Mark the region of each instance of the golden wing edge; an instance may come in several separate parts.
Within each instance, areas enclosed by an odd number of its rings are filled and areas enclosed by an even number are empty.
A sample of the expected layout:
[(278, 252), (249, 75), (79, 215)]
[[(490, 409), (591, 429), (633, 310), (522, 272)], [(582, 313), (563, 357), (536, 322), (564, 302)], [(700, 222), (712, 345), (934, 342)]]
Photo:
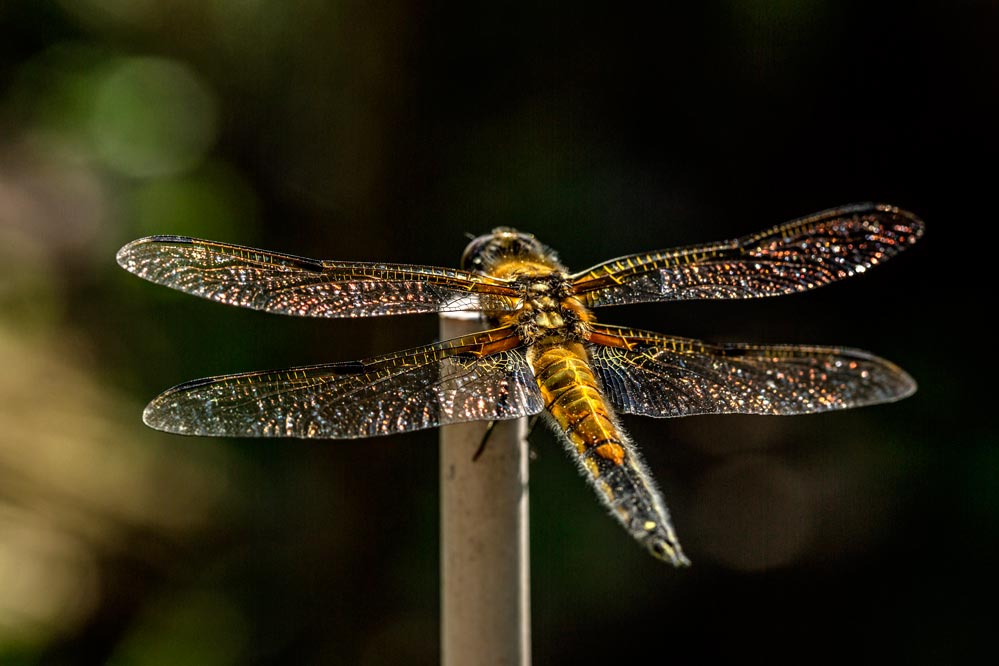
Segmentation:
[[(698, 340), (603, 324), (593, 324), (593, 334), (587, 344), (595, 354), (601, 354), (601, 348), (614, 349), (623, 356), (630, 356), (637, 362), (650, 362), (653, 366), (649, 373), (655, 376), (664, 371), (654, 368), (659, 362), (653, 358), (657, 353), (674, 354), (680, 359), (687, 353), (695, 363), (714, 359), (723, 363), (749, 364), (747, 368), (766, 373), (768, 369), (774, 370), (783, 363), (791, 371), (798, 364), (835, 362), (830, 372), (845, 373), (852, 385), (838, 387), (844, 394), (844, 403), (821, 403), (803, 409), (789, 393), (784, 395), (781, 404), (786, 405), (786, 410), (762, 409), (712, 409), (682, 413), (657, 412), (635, 403), (635, 408), (622, 406), (631, 400), (631, 390), (617, 396), (612, 393), (607, 395), (621, 412), (660, 418), (669, 418), (699, 414), (749, 414), (775, 416), (787, 416), (824, 413), (897, 402), (913, 395), (918, 389), (918, 384), (912, 376), (894, 362), (865, 350), (850, 347), (790, 344), (765, 345), (746, 343), (709, 344)], [(650, 387), (640, 372), (630, 375), (637, 391), (663, 391), (663, 386)], [(602, 376), (611, 370), (604, 363), (606, 359), (594, 359), (594, 370)], [(868, 365), (861, 367), (851, 368), (851, 362)], [(862, 374), (865, 370), (876, 374), (868, 376)], [(859, 392), (849, 397), (845, 393)]]
[(320, 260), (245, 246), (184, 236), (154, 235), (131, 241), (118, 250), (115, 261), (126, 271), (147, 281), (214, 302), (277, 314), (326, 318), (341, 318), (462, 311), (499, 311), (516, 309), (519, 304), (519, 291), (508, 280), (457, 269), (421, 265)]
[[(446, 424), (484, 420), (507, 420), (540, 413), (545, 407), (526, 358), (525, 350), (509, 325), (415, 348), (361, 360), (219, 375), (182, 382), (156, 396), (145, 408), (142, 422), (155, 430), (191, 436), (275, 437), (305, 439), (358, 439), (437, 427)], [(345, 421), (313, 430), (316, 421), (329, 421), (328, 408), (337, 416), (343, 410)], [(486, 398), (480, 401), (478, 392), (467, 393), (465, 386), (479, 386)], [(414, 419), (399, 419), (407, 414), (406, 405), (413, 409)], [(307, 400), (315, 411), (301, 410)], [(325, 405), (321, 396), (331, 399)]]
[(907, 241), (907, 245), (912, 245), (924, 236), (925, 230), (925, 223), (920, 217), (908, 210), (891, 204), (876, 202), (858, 202), (829, 208), (778, 224), (759, 232), (746, 235), (728, 242), (737, 246), (745, 246), (759, 239), (779, 233), (785, 230), (812, 225), (822, 220), (849, 215), (869, 213), (886, 213), (899, 216), (907, 221), (911, 226), (909, 233), (910, 237)]
[(688, 245), (671, 248), (629, 254), (606, 260), (570, 275), (569, 279), (574, 283), (581, 282), (592, 273), (599, 272), (602, 267), (620, 263), (626, 263), (630, 259), (715, 250), (733, 250), (785, 229), (813, 224), (823, 219), (846, 215), (870, 212), (887, 213), (898, 215), (908, 220), (912, 227), (912, 237), (908, 244), (913, 244), (923, 237), (925, 230), (925, 223), (920, 217), (908, 210), (889, 204), (873, 202), (860, 202), (830, 208), (775, 225), (764, 230), (728, 240)]
[[(741, 251), (770, 236), (786, 236), (791, 232), (823, 221), (851, 215), (876, 214), (895, 215), (905, 220), (905, 230), (897, 223), (892, 227), (893, 231), (903, 230), (905, 238), (904, 244), (895, 249), (884, 260), (890, 259), (922, 238), (926, 226), (922, 219), (910, 211), (890, 204), (870, 202), (863, 202), (834, 207), (785, 222), (761, 231), (730, 240), (691, 245), (626, 255), (602, 262), (569, 276), (576, 294), (585, 298), (589, 307), (601, 307), (632, 302), (650, 302), (678, 300), (666, 294), (646, 298), (601, 302), (601, 292), (619, 288), (631, 280), (683, 265), (696, 265), (706, 258), (716, 258), (719, 253)], [(751, 294), (756, 297), (767, 297), (801, 291), (803, 289), (779, 292)], [(838, 277), (806, 287), (810, 289), (843, 279)], [(868, 261), (863, 264), (864, 271), (884, 261)], [(732, 261), (749, 260), (734, 254)], [(750, 295), (740, 295), (733, 298), (746, 298)]]
[(324, 268), (324, 262), (320, 260), (289, 254), (260, 249), (242, 245), (178, 235), (151, 235), (131, 241), (120, 248), (116, 255), (116, 261), (122, 268), (131, 273), (136, 274), (128, 260), (150, 246), (162, 245), (202, 246), (209, 249), (216, 248), (233, 251), (243, 254), (248, 259), (254, 255), (281, 261), (265, 263), (280, 263), (310, 271), (321, 272)]

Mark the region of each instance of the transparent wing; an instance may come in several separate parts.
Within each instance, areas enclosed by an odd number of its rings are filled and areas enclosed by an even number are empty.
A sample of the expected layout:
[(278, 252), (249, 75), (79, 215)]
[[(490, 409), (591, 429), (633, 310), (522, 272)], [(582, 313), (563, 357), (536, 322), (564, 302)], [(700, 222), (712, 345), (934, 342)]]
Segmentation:
[(147, 425), (157, 429), (185, 435), (320, 438), (356, 438), (391, 434), (474, 420), (508, 419), (539, 413), (544, 403), (519, 341), (508, 326), (405, 351), (360, 361), (206, 378), (179, 385), (156, 397), (146, 408), (143, 418)]
[(460, 270), (422, 266), (315, 260), (240, 246), (176, 236), (155, 236), (133, 241), (118, 251), (117, 261), (125, 269), (149, 281), (222, 303), (282, 314), (321, 317), (357, 317), (415, 313), (488, 310), (497, 311), (515, 309), (517, 292), (504, 280)]
[(660, 417), (723, 413), (789, 415), (820, 412), (894, 401), (911, 395), (917, 388), (911, 376), (890, 362), (859, 350), (816, 346), (759, 346), (743, 344), (710, 345), (698, 341), (597, 324), (587, 348), (594, 372), (602, 383), (610, 403), (620, 412)]
[(652, 301), (752, 298), (804, 291), (860, 273), (890, 258), (918, 240), (923, 232), (923, 223), (913, 214), (888, 205), (864, 203), (828, 210), (752, 235), (726, 242), (629, 256), (606, 262), (573, 276), (574, 291), (587, 306), (592, 307)]

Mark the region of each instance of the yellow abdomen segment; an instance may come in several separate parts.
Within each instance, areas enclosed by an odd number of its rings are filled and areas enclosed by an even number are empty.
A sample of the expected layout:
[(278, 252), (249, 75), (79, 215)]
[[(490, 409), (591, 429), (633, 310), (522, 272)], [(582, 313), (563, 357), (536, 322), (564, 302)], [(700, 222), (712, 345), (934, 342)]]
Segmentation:
[(573, 343), (543, 348), (533, 361), (536, 377), (548, 410), (563, 432), (576, 448), (577, 453), (589, 460), (593, 454), (620, 466), (624, 460), (625, 454), (622, 438), (613, 422), (581, 345)]

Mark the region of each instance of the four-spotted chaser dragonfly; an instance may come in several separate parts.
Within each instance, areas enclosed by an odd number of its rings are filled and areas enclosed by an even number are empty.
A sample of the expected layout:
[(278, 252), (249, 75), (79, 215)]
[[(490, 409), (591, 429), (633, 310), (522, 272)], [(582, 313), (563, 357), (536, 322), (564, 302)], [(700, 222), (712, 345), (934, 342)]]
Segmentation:
[(753, 298), (806, 291), (869, 270), (917, 241), (924, 224), (912, 214), (888, 205), (861, 204), (829, 210), (731, 241), (633, 255), (607, 261), (579, 273), (569, 273), (552, 250), (529, 234), (501, 227), (470, 242), (459, 269), (413, 265), (316, 260), (186, 237), (154, 236), (129, 243), (116, 255), (120, 266), (144, 279), (218, 302), (275, 313), (317, 317), (359, 317), (415, 313), (475, 311), (491, 323), (489, 330), (364, 360), (212, 377), (183, 383), (156, 397), (144, 411), (144, 422), (155, 429), (187, 435), (356, 439), (477, 420), (502, 420), (544, 413), (613, 515), (655, 556), (677, 565), (687, 564), (659, 491), (615, 414), (621, 413), (663, 417), (718, 413), (790, 415), (825, 411), (900, 400), (914, 392), (916, 383), (896, 365), (861, 350), (823, 346), (715, 344), (596, 322), (593, 307), (654, 301)]

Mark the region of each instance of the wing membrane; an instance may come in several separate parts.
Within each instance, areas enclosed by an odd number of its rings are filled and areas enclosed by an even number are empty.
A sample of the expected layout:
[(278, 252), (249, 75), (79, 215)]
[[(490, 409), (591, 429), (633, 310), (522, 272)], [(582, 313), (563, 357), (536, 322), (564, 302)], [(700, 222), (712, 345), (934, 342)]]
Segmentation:
[(609, 261), (573, 276), (575, 291), (588, 307), (644, 302), (695, 299), (728, 299), (761, 297), (805, 291), (864, 271), (887, 260), (913, 243), (923, 234), (923, 223), (911, 213), (883, 204), (858, 204), (825, 211), (732, 241), (629, 256)]
[(709, 345), (698, 341), (597, 324), (593, 329), (604, 344), (588, 343), (587, 348), (594, 371), (602, 383), (609, 401), (620, 412), (657, 417), (725, 413), (788, 415), (820, 412), (899, 400), (915, 392), (916, 384), (905, 372), (890, 362), (859, 350), (816, 346), (760, 346), (744, 344)]
[(521, 346), (509, 326), (362, 361), (214, 377), (185, 383), (166, 391), (148, 404), (143, 417), (146, 424), (156, 429), (187, 435), (319, 438), (356, 438), (391, 434), (474, 420), (500, 420), (535, 414), (543, 410), (543, 401)]
[(515, 308), (517, 292), (504, 280), (460, 270), (409, 265), (315, 260), (240, 246), (176, 236), (154, 236), (131, 242), (119, 251), (116, 259), (122, 267), (144, 279), (204, 298), (233, 305), (282, 314), (319, 317), (357, 317), (415, 313), (488, 310), (497, 311)]

